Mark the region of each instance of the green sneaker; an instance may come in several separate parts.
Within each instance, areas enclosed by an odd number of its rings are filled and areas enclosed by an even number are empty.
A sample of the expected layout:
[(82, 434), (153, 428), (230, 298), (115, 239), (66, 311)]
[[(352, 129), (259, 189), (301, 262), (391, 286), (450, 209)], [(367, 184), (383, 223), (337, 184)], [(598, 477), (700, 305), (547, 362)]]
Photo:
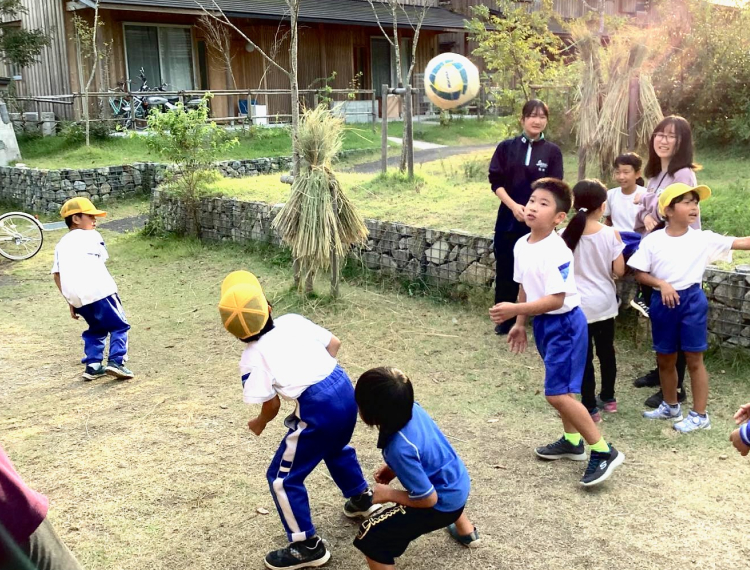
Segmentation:
[(82, 374), (82, 378), (87, 381), (90, 381), (103, 376), (106, 374), (105, 367), (100, 363), (95, 363), (91, 364), (88, 364)]
[(134, 377), (134, 373), (127, 368), (123, 364), (118, 364), (112, 361), (109, 361), (106, 368), (106, 374), (114, 377), (120, 380), (125, 380), (130, 379)]

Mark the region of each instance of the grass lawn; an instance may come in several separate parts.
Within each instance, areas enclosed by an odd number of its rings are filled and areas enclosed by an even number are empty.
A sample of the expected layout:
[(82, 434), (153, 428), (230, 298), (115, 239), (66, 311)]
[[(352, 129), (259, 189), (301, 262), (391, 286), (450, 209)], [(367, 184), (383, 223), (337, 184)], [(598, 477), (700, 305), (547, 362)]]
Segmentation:
[[(49, 275), (55, 235), (35, 259), (13, 264), (0, 259), (0, 337), (0, 440), (27, 482), (50, 498), (50, 520), (86, 568), (101, 570), (197, 570), (261, 568), (264, 553), (286, 542), (266, 485), (265, 470), (284, 431), (282, 417), (292, 409), (288, 402), (260, 439), (249, 433), (245, 424), (256, 410), (243, 405), (237, 363), (243, 347), (222, 329), (216, 308), (219, 285), (226, 272), (243, 267), (258, 273), (277, 314), (296, 311), (331, 329), (344, 342), (339, 358), (353, 379), (373, 365), (396, 364), (412, 377), (419, 402), (431, 413), (464, 460), (473, 480), (467, 511), (482, 535), (483, 545), (475, 550), (462, 549), (441, 530), (416, 541), (399, 561), (400, 568), (569, 570), (577, 567), (598, 570), (663, 569), (666, 543), (671, 568), (742, 568), (748, 558), (743, 513), (750, 511), (750, 463), (732, 450), (727, 440), (735, 408), (749, 399), (747, 358), (730, 353), (710, 357), (712, 431), (679, 437), (667, 424), (641, 420), (641, 403), (648, 393), (633, 388), (629, 380), (654, 365), (647, 345), (635, 346), (632, 330), (621, 326), (618, 342), (620, 413), (605, 417), (604, 435), (628, 456), (625, 464), (603, 487), (587, 492), (576, 484), (584, 466), (579, 463), (537, 461), (531, 448), (560, 436), (560, 422), (541, 396), (543, 370), (535, 349), (515, 358), (493, 333), (484, 304), (451, 303), (366, 282), (342, 284), (342, 299), (334, 304), (324, 299), (304, 301), (290, 291), (291, 273), (287, 258), (231, 247), (103, 232), (111, 257), (109, 265), (132, 325), (129, 365), (138, 375), (130, 382), (79, 380), (82, 323), (72, 320)], [(314, 521), (334, 554), (327, 568), (342, 570), (366, 567), (351, 542), (358, 528), (341, 514), (343, 499), (322, 466), (308, 478)], [(368, 478), (380, 462), (375, 432), (359, 424), (352, 440)]]

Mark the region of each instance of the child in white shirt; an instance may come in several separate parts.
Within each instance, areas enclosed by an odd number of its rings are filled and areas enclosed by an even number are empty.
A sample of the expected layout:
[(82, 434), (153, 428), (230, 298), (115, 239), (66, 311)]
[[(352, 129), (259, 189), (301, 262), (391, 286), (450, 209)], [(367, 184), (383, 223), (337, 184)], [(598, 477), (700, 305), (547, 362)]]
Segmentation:
[(642, 159), (635, 153), (630, 152), (619, 156), (614, 160), (615, 178), (620, 186), (608, 190), (604, 210), (604, 216), (608, 225), (620, 232), (634, 232), (636, 216), (639, 208), (637, 202), (642, 195), (646, 193), (646, 189), (643, 185), (644, 181), (641, 177)]
[[(704, 272), (708, 264), (719, 259), (731, 260), (731, 250), (750, 250), (750, 237), (737, 238), (720, 235), (710, 231), (697, 230), (689, 227), (699, 219), (700, 211), (699, 202), (711, 196), (709, 187), (676, 183), (667, 187), (659, 197), (659, 215), (666, 219), (666, 229), (656, 230), (644, 238), (639, 249), (627, 263), (635, 270), (638, 282), (658, 290), (652, 297), (650, 305), (653, 345), (657, 357), (663, 400), (658, 409), (642, 414), (649, 419), (662, 419), (674, 421), (674, 428), (683, 433), (701, 429), (710, 429), (710, 420), (706, 411), (708, 392), (708, 378), (702, 355), (708, 349), (707, 330), (708, 303), (701, 286)], [(693, 408), (684, 420), (677, 396), (677, 379), (676, 362), (678, 350), (684, 351), (691, 380), (693, 399)]]
[[(106, 374), (122, 380), (132, 378), (135, 374), (123, 365), (127, 355), (129, 325), (119, 298), (116, 284), (105, 266), (108, 255), (102, 236), (95, 230), (97, 218), (105, 216), (106, 212), (98, 210), (88, 198), (78, 197), (66, 201), (61, 208), (61, 214), (70, 230), (55, 247), (54, 262), (51, 272), (58, 288), (68, 302), (71, 317), (77, 320), (81, 315), (90, 327), (82, 334), (85, 355), (81, 362), (86, 365), (82, 377), (86, 380), (92, 380)], [(109, 353), (106, 368), (102, 364), (107, 336), (109, 336)]]
[(248, 428), (259, 437), (268, 423), (276, 417), (280, 408), (280, 397), (295, 402), (295, 410), (284, 422), (288, 429), (267, 471), (268, 484), (289, 541), (288, 547), (269, 552), (265, 558), (266, 567), (276, 569), (314, 567), (324, 565), (331, 556), (312, 521), (305, 480), (320, 462), (324, 461), (334, 481), (347, 499), (343, 513), (350, 518), (366, 518), (381, 506), (373, 503), (372, 492), (364, 478), (354, 449), (349, 445), (358, 416), (352, 383), (335, 358), (342, 343), (332, 333), (299, 315), (287, 314), (275, 319), (257, 278), (247, 271), (235, 271), (224, 279), (219, 307), (225, 329), (247, 344), (239, 363), (244, 401), (249, 404), (262, 404), (260, 414), (248, 422)]
[(593, 362), (594, 346), (600, 363), (601, 385), (600, 398), (604, 412), (613, 413), (618, 410), (615, 396), (616, 360), (614, 343), (615, 329), (615, 318), (618, 313), (617, 290), (613, 276), (622, 277), (625, 271), (623, 252), (625, 246), (621, 239), (618, 231), (599, 222), (607, 199), (606, 187), (598, 180), (581, 180), (573, 188), (575, 214), (562, 235), (563, 239), (574, 254), (575, 281), (581, 300), (581, 308), (588, 324), (588, 351), (581, 389), (582, 402), (596, 423), (601, 421), (596, 395), (596, 384)]

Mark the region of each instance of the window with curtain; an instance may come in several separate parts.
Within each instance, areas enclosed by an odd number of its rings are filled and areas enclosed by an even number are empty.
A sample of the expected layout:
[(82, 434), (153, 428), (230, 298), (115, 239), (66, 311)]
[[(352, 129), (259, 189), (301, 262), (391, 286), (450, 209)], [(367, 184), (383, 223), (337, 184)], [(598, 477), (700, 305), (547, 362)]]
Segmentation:
[(125, 45), (128, 71), (132, 89), (137, 90), (141, 84), (138, 78), (140, 68), (143, 67), (150, 86), (157, 87), (162, 83), (167, 83), (170, 90), (194, 89), (193, 70), (192, 39), (190, 28), (180, 27), (125, 25)]

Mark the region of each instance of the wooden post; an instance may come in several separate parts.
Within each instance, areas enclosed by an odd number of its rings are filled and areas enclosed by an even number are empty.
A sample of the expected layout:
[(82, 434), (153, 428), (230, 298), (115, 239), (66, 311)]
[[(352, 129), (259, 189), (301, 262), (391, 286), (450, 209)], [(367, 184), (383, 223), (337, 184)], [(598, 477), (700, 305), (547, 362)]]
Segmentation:
[(640, 116), (639, 102), (640, 96), (640, 82), (639, 77), (630, 77), (629, 92), (628, 117), (628, 140), (627, 147), (629, 151), (635, 151), (637, 144), (637, 126)]
[(385, 175), (387, 171), (388, 147), (388, 117), (387, 119), (388, 111), (387, 107), (388, 89), (388, 85), (384, 84), (382, 86), (382, 96), (381, 113), (382, 117), (381, 130), (382, 131), (381, 135), (381, 172)]
[(136, 126), (135, 99), (132, 92), (128, 85), (128, 92), (130, 99), (130, 109), (131, 129), (136, 130)]
[(402, 142), (406, 147), (407, 171), (408, 179), (411, 180), (414, 178), (413, 140), (412, 105), (412, 89), (410, 84), (406, 85), (404, 118), (405, 122), (404, 129), (404, 139)]
[(578, 152), (578, 181), (586, 178), (587, 155), (587, 151), (585, 147), (581, 146)]
[(373, 133), (375, 130), (377, 115), (377, 102), (375, 90), (373, 88), (371, 96), (372, 107), (371, 112), (372, 114), (371, 121)]
[(247, 102), (247, 121), (251, 127), (254, 123), (255, 113), (255, 109), (252, 103), (252, 92), (248, 91), (246, 100)]

